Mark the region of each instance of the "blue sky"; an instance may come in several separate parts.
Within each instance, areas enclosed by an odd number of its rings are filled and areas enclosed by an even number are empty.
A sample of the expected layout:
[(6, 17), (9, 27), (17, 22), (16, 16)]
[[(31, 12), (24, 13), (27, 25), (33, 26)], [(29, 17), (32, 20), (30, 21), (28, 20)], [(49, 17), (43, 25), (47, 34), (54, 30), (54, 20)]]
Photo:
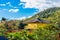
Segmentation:
[(55, 7), (60, 7), (60, 0), (33, 0), (35, 1), (29, 0), (0, 0), (0, 21), (2, 17), (4, 17), (8, 19), (19, 19), (17, 20), (21, 19), (19, 20), (23, 19), (28, 18), (34, 15), (39, 12), (48, 8)]

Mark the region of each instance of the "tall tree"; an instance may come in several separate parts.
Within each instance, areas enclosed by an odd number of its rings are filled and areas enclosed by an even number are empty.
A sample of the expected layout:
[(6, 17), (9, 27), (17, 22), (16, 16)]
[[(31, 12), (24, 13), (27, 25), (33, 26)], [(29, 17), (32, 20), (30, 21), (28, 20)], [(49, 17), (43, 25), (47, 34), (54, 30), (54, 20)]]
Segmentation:
[(7, 19), (3, 17), (2, 16), (2, 21), (6, 21)]

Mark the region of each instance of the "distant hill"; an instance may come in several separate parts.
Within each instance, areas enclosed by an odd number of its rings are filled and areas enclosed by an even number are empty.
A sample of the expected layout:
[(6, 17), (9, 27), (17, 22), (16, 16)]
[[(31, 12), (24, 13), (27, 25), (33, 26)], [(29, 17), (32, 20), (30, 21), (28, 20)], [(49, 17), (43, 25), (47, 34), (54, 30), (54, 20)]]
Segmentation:
[(37, 18), (41, 18), (39, 19), (43, 18), (42, 19), (46, 18), (44, 19), (48, 18), (47, 19), (51, 18), (51, 19), (56, 17), (59, 18), (56, 16), (60, 16), (60, 7), (56, 7), (52, 8), (49, 8), (45, 10), (38, 13), (30, 18), (28, 19), (32, 19), (37, 17), (38, 14), (39, 17)]
[[(53, 8), (49, 8), (45, 10), (40, 12), (33, 16), (34, 17), (36, 17), (38, 14), (39, 18), (47, 18), (53, 16), (55, 14), (59, 14), (55, 12), (59, 11), (60, 11), (60, 7), (55, 7)], [(59, 13), (60, 13), (60, 12), (59, 12)]]
[[(60, 7), (48, 8), (48, 9), (44, 10), (36, 14), (30, 18), (29, 18), (25, 20), (26, 21), (26, 20), (30, 20), (36, 18), (38, 14), (38, 17), (39, 19), (48, 20), (51, 21), (53, 23), (53, 25), (57, 26), (56, 25), (60, 25)], [(55, 25), (55, 24), (57, 24)]]

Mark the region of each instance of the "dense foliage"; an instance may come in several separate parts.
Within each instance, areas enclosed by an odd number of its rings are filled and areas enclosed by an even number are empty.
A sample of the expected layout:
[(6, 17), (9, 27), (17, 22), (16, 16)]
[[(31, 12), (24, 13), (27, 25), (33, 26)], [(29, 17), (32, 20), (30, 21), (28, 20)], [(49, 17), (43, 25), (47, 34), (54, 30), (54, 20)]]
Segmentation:
[(54, 30), (49, 30), (41, 28), (41, 29), (36, 30), (32, 30), (32, 33), (27, 30), (24, 30), (21, 32), (9, 33), (5, 36), (7, 36), (9, 40), (57, 40), (57, 32), (58, 34), (57, 30), (52, 31)]
[[(5, 36), (10, 40), (57, 40), (57, 35), (59, 31), (60, 33), (60, 7), (53, 7), (55, 8), (50, 8), (40, 12), (37, 14), (28, 19), (22, 21), (25, 21), (36, 18), (38, 14), (38, 17), (39, 19), (48, 20), (50, 21), (50, 24), (43, 28), (42, 28), (35, 30), (28, 31), (28, 30), (19, 31), (11, 33), (12, 30), (17, 30), (24, 29), (24, 27), (26, 24), (22, 24), (20, 20), (6, 20), (6, 18), (2, 18), (1, 22), (0, 23), (0, 36)], [(8, 33), (6, 35), (5, 33), (8, 31)], [(22, 25), (23, 27), (21, 27)], [(9, 31), (10, 31), (10, 32), (9, 33)], [(32, 32), (31, 33), (31, 31), (32, 31)]]
[[(51, 22), (52, 26), (56, 27), (56, 28), (60, 28), (60, 7), (54, 7), (54, 8), (50, 8), (40, 12), (34, 16), (32, 18), (36, 18), (37, 15), (39, 16), (38, 18), (43, 19), (43, 20), (49, 20)], [(31, 18), (30, 19), (31, 19)]]

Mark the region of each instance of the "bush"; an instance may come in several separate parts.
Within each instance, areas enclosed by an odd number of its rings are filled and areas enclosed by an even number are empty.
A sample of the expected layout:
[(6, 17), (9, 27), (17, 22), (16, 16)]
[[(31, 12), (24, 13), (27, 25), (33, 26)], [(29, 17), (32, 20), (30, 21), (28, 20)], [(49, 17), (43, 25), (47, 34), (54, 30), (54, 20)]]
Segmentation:
[(57, 31), (49, 30), (43, 28), (35, 30), (30, 34), (29, 35), (27, 30), (24, 30), (21, 32), (9, 33), (5, 36), (8, 38), (10, 39), (8, 40), (56, 40), (57, 39), (56, 34), (57, 36)]

